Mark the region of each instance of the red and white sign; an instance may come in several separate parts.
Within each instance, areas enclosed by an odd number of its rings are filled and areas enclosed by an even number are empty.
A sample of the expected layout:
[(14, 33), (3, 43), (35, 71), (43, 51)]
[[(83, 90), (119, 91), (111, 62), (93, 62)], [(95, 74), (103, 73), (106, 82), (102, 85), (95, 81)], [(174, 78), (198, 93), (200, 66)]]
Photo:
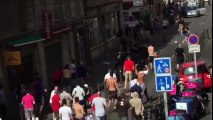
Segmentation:
[(51, 13), (49, 12), (45, 12), (42, 14), (43, 22), (43, 27), (45, 35), (46, 40), (50, 40), (52, 37), (52, 22)]

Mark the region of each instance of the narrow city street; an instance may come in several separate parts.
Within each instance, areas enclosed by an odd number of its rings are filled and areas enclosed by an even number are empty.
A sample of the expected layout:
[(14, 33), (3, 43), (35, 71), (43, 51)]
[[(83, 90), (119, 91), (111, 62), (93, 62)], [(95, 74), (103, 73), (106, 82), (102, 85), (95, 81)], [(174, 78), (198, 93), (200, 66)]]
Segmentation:
[[(59, 86), (59, 91), (68, 87), (70, 93), (70, 84), (74, 85), (83, 81), (87, 83), (93, 90), (98, 89), (103, 97), (108, 99), (104, 87), (104, 77), (109, 68), (115, 68), (115, 62), (121, 48), (119, 35), (121, 29), (126, 35), (126, 25), (129, 30), (131, 27), (132, 32), (127, 41), (135, 39), (135, 43), (138, 42), (137, 46), (143, 46), (148, 47), (151, 43), (155, 48), (155, 52), (157, 52), (157, 57), (170, 57), (171, 61), (172, 75), (179, 76), (179, 72), (175, 71), (176, 65), (175, 50), (184, 38), (178, 31), (179, 24), (170, 24), (164, 33), (163, 28), (159, 30), (154, 30), (154, 34), (150, 35), (151, 39), (140, 39), (144, 36), (144, 31), (135, 31), (138, 33), (133, 33), (134, 27), (130, 25), (132, 21), (128, 18), (134, 17), (133, 21), (137, 21), (139, 25), (137, 27), (144, 30), (145, 13), (149, 17), (150, 27), (154, 18), (162, 19), (167, 9), (170, 9), (168, 3), (163, 0), (154, 0), (152, 3), (147, 0), (139, 0), (140, 5), (133, 6), (133, 0), (124, 3), (125, 0), (112, 0), (108, 1), (98, 0), (78, 0), (64, 1), (51, 3), (50, 1), (39, 2), (31, 0), (36, 3), (26, 3), (22, 0), (20, 4), (16, 6), (17, 1), (8, 2), (8, 5), (17, 7), (14, 10), (18, 9), (20, 16), (20, 20), (9, 22), (3, 27), (8, 28), (15, 24), (15, 29), (22, 29), (21, 32), (14, 35), (10, 34), (3, 36), (0, 35), (0, 53), (3, 56), (0, 60), (0, 84), (2, 84), (6, 94), (5, 96), (6, 102), (4, 103), (7, 107), (7, 120), (23, 120), (25, 103), (23, 103), (22, 94), (29, 90), (36, 99), (43, 98), (40, 102), (45, 104), (42, 113), (42, 120), (53, 120), (52, 107), (49, 102), (50, 94), (55, 85)], [(212, 66), (212, 5), (205, 5), (206, 10), (205, 14), (197, 17), (184, 18), (184, 20), (189, 27), (190, 33), (199, 36), (201, 49), (200, 53), (197, 53), (197, 60), (204, 60), (207, 67)], [(150, 70), (144, 79), (148, 94), (151, 99), (148, 103), (146, 99), (142, 99), (144, 106), (156, 101), (159, 96), (163, 96), (163, 92), (156, 92), (155, 75), (154, 70)], [(8, 64), (4, 60), (5, 51), (9, 51), (13, 53), (17, 51), (18, 55), (11, 55), (12, 57), (16, 56), (20, 57), (20, 62)], [(106, 120), (120, 120), (117, 112), (115, 112), (113, 104), (108, 108), (106, 108)], [(207, 113), (201, 120), (212, 120), (212, 91), (207, 93), (209, 97), (209, 101)], [(116, 69), (115, 72), (117, 76), (120, 93), (124, 93), (124, 79), (123, 72)], [(188, 52), (188, 44), (185, 42), (183, 46), (186, 56), (186, 62), (190, 62), (194, 61), (193, 54)], [(0, 105), (3, 104), (3, 95), (0, 90)], [(14, 17), (11, 12), (3, 21)], [(35, 102), (31, 99), (30, 104), (33, 110)], [(60, 95), (56, 106), (60, 106)], [(34, 12), (25, 13), (28, 9)], [(11, 34), (12, 28), (6, 31)], [(135, 12), (131, 8), (138, 8)], [(164, 41), (164, 34), (166, 35), (166, 41)], [(25, 14), (31, 14), (25, 18)], [(134, 34), (138, 34), (136, 38), (134, 38)], [(159, 25), (162, 27), (162, 20)], [(27, 23), (28, 20), (33, 23)], [(19, 28), (17, 23), (21, 24)], [(82, 100), (84, 93), (82, 92)], [(135, 17), (138, 13), (138, 18)], [(38, 76), (35, 75), (38, 71)], [(140, 26), (140, 19), (142, 22)], [(42, 96), (35, 96), (38, 94)], [(43, 21), (40, 20), (41, 16)], [(19, 14), (15, 12), (13, 14)], [(40, 11), (45, 11), (44, 13)]]

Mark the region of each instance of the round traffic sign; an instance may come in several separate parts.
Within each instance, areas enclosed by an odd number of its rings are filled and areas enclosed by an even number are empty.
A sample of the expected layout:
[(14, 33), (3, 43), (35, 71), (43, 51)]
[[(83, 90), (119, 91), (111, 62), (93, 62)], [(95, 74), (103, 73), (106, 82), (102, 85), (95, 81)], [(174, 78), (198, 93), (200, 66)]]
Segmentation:
[(191, 44), (198, 44), (199, 40), (199, 37), (197, 35), (193, 34), (191, 34), (188, 38), (188, 42)]
[(135, 21), (135, 17), (133, 16), (129, 16), (128, 20), (129, 18), (129, 21), (133, 22), (131, 21)]

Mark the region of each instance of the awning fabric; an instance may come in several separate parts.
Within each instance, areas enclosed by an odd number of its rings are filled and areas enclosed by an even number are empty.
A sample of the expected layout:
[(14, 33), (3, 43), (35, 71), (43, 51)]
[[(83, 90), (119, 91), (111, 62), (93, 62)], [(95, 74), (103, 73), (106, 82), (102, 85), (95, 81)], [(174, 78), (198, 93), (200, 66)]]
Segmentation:
[(29, 44), (41, 41), (44, 41), (46, 39), (44, 38), (39, 34), (35, 34), (33, 35), (27, 36), (20, 39), (13, 40), (8, 42), (8, 45), (13, 46), (20, 46)]

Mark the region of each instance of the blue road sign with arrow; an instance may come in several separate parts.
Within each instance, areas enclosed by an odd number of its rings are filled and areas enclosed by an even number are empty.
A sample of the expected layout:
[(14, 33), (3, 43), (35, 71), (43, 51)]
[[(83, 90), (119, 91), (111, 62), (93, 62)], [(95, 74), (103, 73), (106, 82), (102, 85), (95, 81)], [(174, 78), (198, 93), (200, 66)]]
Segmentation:
[(155, 58), (154, 61), (154, 67), (156, 77), (158, 75), (170, 75), (171, 73), (171, 61), (170, 57), (163, 57), (161, 58)]
[(173, 84), (172, 79), (172, 75), (168, 75), (166, 76), (157, 76), (155, 77), (156, 87), (156, 91), (159, 92), (172, 91), (172, 86)]

